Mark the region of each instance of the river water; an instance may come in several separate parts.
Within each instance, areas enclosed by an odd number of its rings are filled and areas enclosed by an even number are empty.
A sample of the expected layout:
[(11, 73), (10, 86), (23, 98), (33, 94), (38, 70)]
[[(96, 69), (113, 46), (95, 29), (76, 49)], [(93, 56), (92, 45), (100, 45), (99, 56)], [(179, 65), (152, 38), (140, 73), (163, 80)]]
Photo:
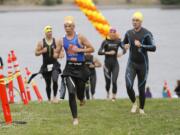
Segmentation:
[[(4, 12), (0, 13), (0, 56), (2, 56), (6, 65), (5, 68), (6, 70), (7, 64), (6, 60), (8, 52), (13, 49), (16, 52), (21, 69), (24, 76), (24, 67), (28, 67), (33, 72), (37, 72), (41, 65), (42, 61), (42, 57), (35, 57), (34, 52), (37, 42), (43, 38), (43, 27), (48, 24), (51, 24), (53, 27), (54, 36), (59, 38), (63, 37), (64, 33), (63, 24), (63, 20), (64, 16), (69, 15), (73, 15), (76, 19), (76, 28), (77, 32), (84, 34), (92, 43), (96, 50), (94, 54), (103, 64), (104, 58), (105, 57), (96, 55), (98, 50), (103, 39), (96, 31), (89, 22), (86, 18), (80, 11), (76, 10), (68, 10), (66, 11), (43, 11), (15, 12)], [(154, 97), (158, 98), (162, 97), (162, 88), (164, 80), (168, 80), (167, 81), (172, 92), (176, 84), (176, 80), (180, 78), (180, 52), (180, 44), (178, 43), (178, 39), (180, 35), (180, 10), (165, 10), (157, 8), (149, 8), (143, 9), (143, 8), (138, 10), (143, 12), (145, 17), (143, 25), (153, 33), (157, 47), (157, 51), (154, 53), (149, 53), (150, 67), (147, 85), (150, 86), (153, 96)], [(134, 11), (138, 9), (119, 9), (117, 8), (115, 9), (102, 10), (102, 12), (109, 21), (111, 25), (117, 28), (121, 32), (122, 38), (124, 35), (127, 30), (132, 28), (131, 21), (131, 17)], [(127, 94), (125, 86), (125, 71), (128, 58), (128, 54), (119, 59), (120, 67), (120, 71), (118, 81), (118, 98), (126, 98)], [(101, 99), (106, 97), (105, 86), (105, 82), (102, 68), (97, 69), (97, 82), (96, 93), (95, 97)], [(45, 100), (46, 100), (45, 85), (44, 81), (41, 76), (37, 76), (35, 80)], [(136, 95), (138, 95), (137, 84), (137, 79), (135, 82), (134, 88), (136, 92)], [(65, 60), (60, 60), (63, 69), (65, 64)], [(17, 100), (19, 97), (17, 91), (15, 94)], [(32, 91), (33, 99), (37, 99), (34, 94)], [(18, 87), (15, 80), (15, 87)]]

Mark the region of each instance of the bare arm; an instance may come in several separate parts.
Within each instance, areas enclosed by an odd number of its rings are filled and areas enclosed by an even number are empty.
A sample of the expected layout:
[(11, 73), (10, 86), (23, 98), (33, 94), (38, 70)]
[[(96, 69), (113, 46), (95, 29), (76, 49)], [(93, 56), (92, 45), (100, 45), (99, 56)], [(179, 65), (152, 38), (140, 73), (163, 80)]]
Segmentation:
[(35, 54), (36, 56), (40, 56), (42, 54), (47, 52), (47, 48), (43, 48), (43, 44), (42, 41), (39, 41), (35, 50)]
[(65, 54), (64, 51), (64, 47), (62, 45), (61, 51), (59, 55), (59, 58), (62, 58), (60, 59), (64, 58)]
[(102, 66), (101, 62), (96, 58), (95, 59), (94, 57), (93, 62), (90, 66), (89, 64), (89, 68), (97, 68)]
[(96, 58), (94, 58), (94, 62), (93, 60), (95, 67), (101, 67), (102, 65), (100, 61)]
[(90, 42), (87, 40), (87, 38), (82, 35), (78, 35), (79, 37), (80, 42), (84, 47), (85, 48), (80, 48), (76, 51), (80, 52), (89, 53), (93, 53), (94, 51), (94, 49)]
[[(64, 56), (64, 52), (61, 50), (63, 49), (62, 44), (62, 40), (61, 39), (57, 39), (56, 42), (56, 48), (54, 50), (54, 56), (53, 57), (57, 59), (59, 58), (63, 58)], [(63, 53), (63, 54), (62, 55), (62, 53)]]

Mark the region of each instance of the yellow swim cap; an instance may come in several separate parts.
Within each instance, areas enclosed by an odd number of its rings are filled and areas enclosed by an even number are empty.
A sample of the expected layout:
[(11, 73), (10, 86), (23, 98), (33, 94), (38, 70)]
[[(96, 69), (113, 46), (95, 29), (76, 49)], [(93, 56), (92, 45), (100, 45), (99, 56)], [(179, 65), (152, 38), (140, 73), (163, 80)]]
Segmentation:
[(143, 14), (140, 12), (138, 11), (134, 13), (132, 19), (137, 19), (141, 21), (142, 23), (143, 19)]
[(64, 19), (64, 24), (68, 23), (73, 24), (74, 24), (74, 17), (72, 16), (66, 16)]
[(44, 27), (44, 33), (52, 32), (52, 26), (48, 25)]

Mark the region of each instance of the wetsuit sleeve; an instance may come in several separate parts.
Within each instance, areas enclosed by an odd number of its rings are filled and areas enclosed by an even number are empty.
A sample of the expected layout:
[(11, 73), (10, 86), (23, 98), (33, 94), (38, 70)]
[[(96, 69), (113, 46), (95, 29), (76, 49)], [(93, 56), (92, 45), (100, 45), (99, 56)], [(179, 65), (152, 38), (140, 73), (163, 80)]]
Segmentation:
[(148, 34), (145, 38), (145, 42), (144, 43), (146, 44), (142, 44), (142, 48), (146, 50), (147, 51), (154, 51), (152, 52), (156, 51), (156, 47), (154, 43), (154, 40), (152, 34)]
[(3, 62), (1, 56), (0, 58), (0, 62), (1, 66), (3, 66)]
[(103, 41), (100, 48), (98, 52), (98, 55), (105, 55), (104, 46), (105, 48), (106, 41), (107, 40)]
[(123, 54), (127, 53), (126, 52), (126, 50), (124, 46), (123, 41), (122, 43), (120, 39), (119, 41), (119, 45), (123, 51)]
[(121, 45), (124, 46), (124, 45), (129, 43), (128, 36), (127, 32), (125, 35), (125, 37)]

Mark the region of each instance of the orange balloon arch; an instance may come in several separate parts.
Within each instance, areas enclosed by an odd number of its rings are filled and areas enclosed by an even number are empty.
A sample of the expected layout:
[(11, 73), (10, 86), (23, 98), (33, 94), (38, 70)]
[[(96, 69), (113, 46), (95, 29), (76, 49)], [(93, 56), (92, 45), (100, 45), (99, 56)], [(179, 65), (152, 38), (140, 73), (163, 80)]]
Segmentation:
[(111, 27), (109, 23), (99, 10), (98, 10), (92, 0), (75, 0), (76, 5), (80, 8), (81, 11), (85, 14), (88, 19), (99, 33), (104, 37), (107, 37), (109, 33), (110, 27)]

